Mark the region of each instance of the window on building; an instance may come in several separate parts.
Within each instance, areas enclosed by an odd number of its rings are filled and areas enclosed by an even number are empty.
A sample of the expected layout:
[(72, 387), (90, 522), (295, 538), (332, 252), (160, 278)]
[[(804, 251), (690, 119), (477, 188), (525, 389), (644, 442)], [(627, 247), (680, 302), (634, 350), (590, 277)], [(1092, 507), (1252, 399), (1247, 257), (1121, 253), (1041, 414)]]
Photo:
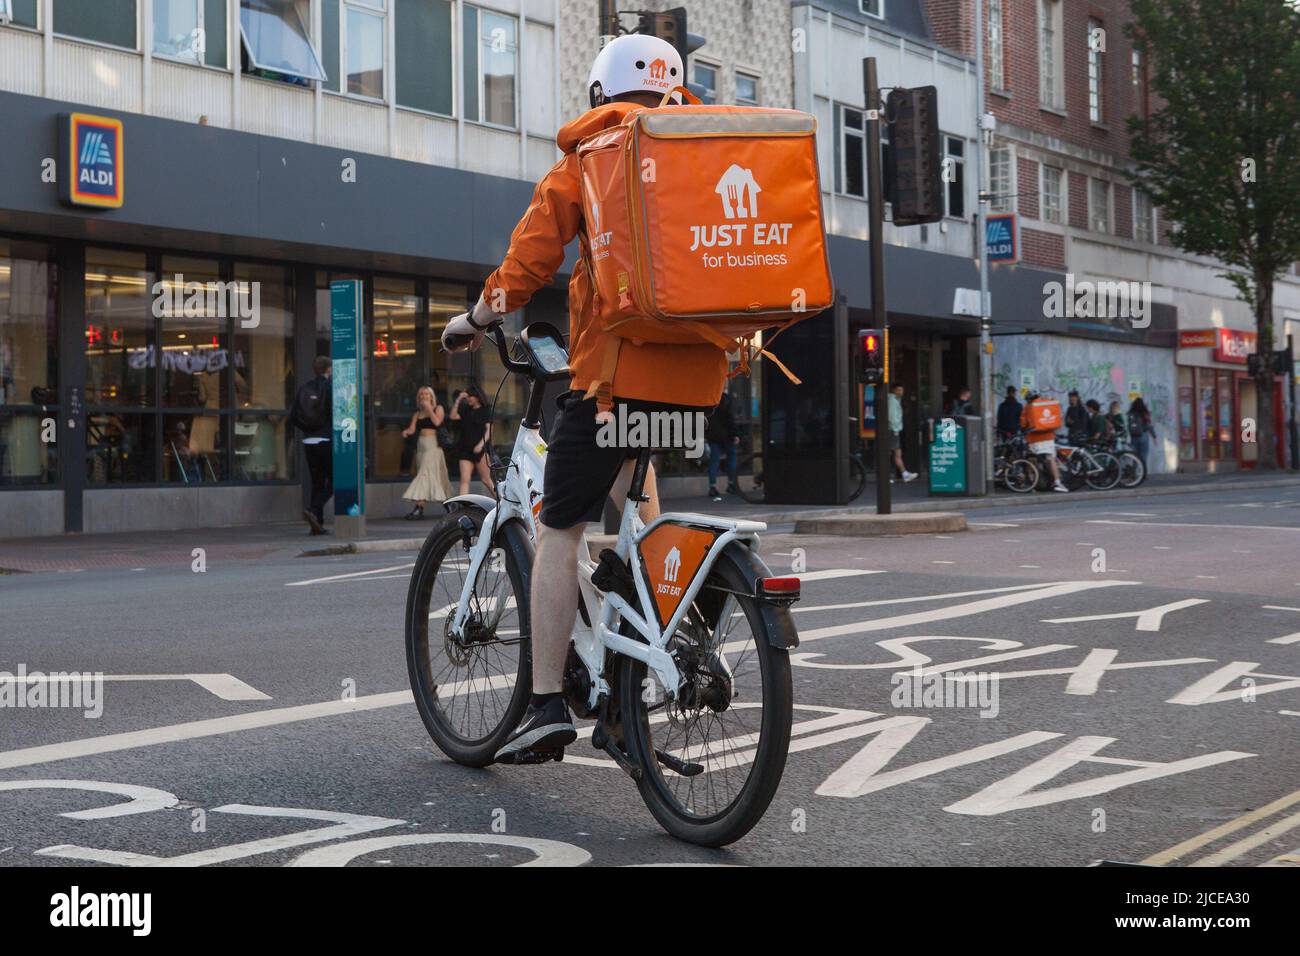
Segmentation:
[(1062, 7), (1061, 0), (1038, 0), (1040, 105), (1053, 109), (1062, 109), (1064, 105), (1063, 57), (1061, 27)]
[(516, 114), (517, 33), (518, 23), (517, 19), (465, 4), (463, 31), (463, 77), (465, 118), (472, 121), (513, 128), (517, 125)]
[(1131, 81), (1133, 93), (1134, 112), (1141, 117), (1147, 117), (1149, 113), (1149, 103), (1146, 67), (1142, 51), (1135, 46), (1131, 52)]
[(1090, 122), (1099, 123), (1103, 120), (1103, 90), (1104, 86), (1103, 67), (1106, 34), (1101, 21), (1090, 17), (1087, 22), (1088, 31), (1087, 38), (1087, 77), (1089, 116)]
[(1150, 195), (1135, 187), (1132, 191), (1133, 205), (1133, 221), (1134, 237), (1137, 241), (1149, 243), (1154, 242), (1155, 232), (1155, 211)]
[(132, 50), (138, 49), (137, 32), (137, 0), (59, 0), (54, 6), (54, 32), (60, 35), (97, 42)]
[(873, 17), (879, 18), (883, 18), (883, 6), (884, 0), (859, 0), (859, 7), (860, 11)]
[(1065, 214), (1064, 189), (1064, 169), (1040, 164), (1040, 215), (1043, 222), (1063, 223)]
[(450, 116), (453, 112), (452, 31), (452, 3), (445, 0), (393, 0), (393, 15), (395, 19), (395, 63), (394, 63), (397, 105)]
[(241, 0), (241, 35), (249, 71), (273, 78), (304, 84), (325, 79), (325, 72), (310, 40), (308, 31), (293, 0)]
[(996, 212), (1010, 212), (1014, 210), (1015, 176), (1013, 149), (1008, 145), (994, 145), (989, 153), (990, 161), (990, 208)]
[(965, 179), (964, 175), (965, 157), (965, 142), (960, 137), (944, 136), (945, 148), (944, 164), (950, 171), (946, 178), (947, 217), (965, 219)]
[(343, 39), (346, 62), (347, 93), (380, 101), (385, 98), (385, 30), (386, 0), (344, 0), (344, 34)]
[(0, 24), (7, 24), (36, 29), (39, 25), (39, 0), (0, 0)]
[(1003, 0), (988, 0), (988, 49), (989, 81), (993, 89), (1005, 90), (1003, 27)]
[(759, 106), (759, 80), (757, 76), (737, 71), (735, 76), (736, 90), (735, 101), (737, 105), (746, 106)]
[(1109, 182), (1094, 178), (1089, 178), (1089, 216), (1090, 228), (1099, 232), (1110, 232), (1112, 223), (1111, 208), (1111, 186)]
[(225, 68), (227, 64), (227, 13), (226, 0), (153, 0), (153, 54), (160, 56)]
[(718, 79), (718, 67), (696, 60), (692, 66), (692, 81), (696, 88), (696, 92), (704, 104), (713, 104), (717, 103)]
[(57, 480), (57, 443), (45, 440), (59, 418), (58, 397), (58, 334), (55, 273), (49, 249), (44, 244), (17, 242), (0, 238), (0, 486), (19, 484), (48, 484)]
[(865, 167), (866, 147), (863, 111), (842, 105), (836, 115), (837, 124), (840, 128), (835, 139), (836, 151), (835, 188), (837, 192), (847, 195), (866, 198), (866, 171)]

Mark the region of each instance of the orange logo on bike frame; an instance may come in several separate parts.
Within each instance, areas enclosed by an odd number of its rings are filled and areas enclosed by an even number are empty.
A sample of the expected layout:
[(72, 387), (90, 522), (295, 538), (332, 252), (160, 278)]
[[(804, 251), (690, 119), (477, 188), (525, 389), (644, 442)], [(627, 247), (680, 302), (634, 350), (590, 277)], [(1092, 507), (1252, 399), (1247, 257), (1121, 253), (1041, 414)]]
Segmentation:
[(666, 625), (676, 611), (681, 600), (704, 560), (716, 537), (714, 532), (668, 524), (656, 528), (640, 542), (639, 549), (662, 626)]

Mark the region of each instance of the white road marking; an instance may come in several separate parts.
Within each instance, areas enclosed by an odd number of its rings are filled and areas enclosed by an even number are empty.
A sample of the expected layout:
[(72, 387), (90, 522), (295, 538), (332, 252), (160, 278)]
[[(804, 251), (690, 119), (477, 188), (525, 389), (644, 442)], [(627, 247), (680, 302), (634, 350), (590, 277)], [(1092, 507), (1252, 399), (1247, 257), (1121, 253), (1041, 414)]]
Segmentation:
[(368, 838), (316, 849), (306, 852), (288, 865), (295, 867), (340, 867), (363, 855), (401, 846), (466, 843), (521, 848), (533, 852), (537, 858), (518, 866), (527, 867), (575, 867), (584, 865), (592, 859), (591, 854), (578, 846), (558, 841), (514, 835), (459, 833), (455, 834), (409, 834)]
[[(1195, 706), (1204, 704), (1237, 701), (1243, 701), (1246, 688), (1241, 682), (1245, 678), (1267, 678), (1276, 682), (1269, 684), (1252, 684), (1249, 689), (1255, 697), (1267, 693), (1300, 688), (1300, 677), (1255, 673), (1253, 669), (1259, 665), (1255, 662), (1233, 661), (1207, 675), (1165, 702)], [(1235, 686), (1229, 690), (1223, 690), (1230, 684)]]
[(414, 567), (414, 561), (406, 564), (329, 576), (288, 583), (284, 586), (294, 587), (341, 581), (365, 577), (397, 571), (408, 570)]
[[(191, 681), (221, 699), (233, 701), (270, 700), (271, 697), (230, 674), (145, 674), (123, 675), (99, 675), (83, 672), (74, 677), (55, 673), (35, 675), (27, 674), (21, 677), (22, 682), (28, 684), (40, 683), (57, 684), (78, 679), (85, 682), (101, 679), (106, 682), (132, 682)], [(0, 674), (0, 684), (19, 683), (19, 676)]]
[(955, 564), (955, 562), (950, 560), (934, 560), (930, 563), (934, 564), (949, 565)]
[(1236, 819), (1227, 822), (1165, 850), (1155, 853), (1140, 862), (1145, 865), (1161, 866), (1183, 857), (1228, 835), (1300, 802), (1300, 789), (1290, 794), (1247, 813)]
[(174, 794), (156, 788), (102, 781), (55, 779), (25, 779), (0, 782), (0, 792), (41, 789), (61, 789), (108, 793), (129, 798), (126, 802), (79, 811), (65, 812), (61, 816), (76, 820), (99, 820), (154, 811), (174, 806), (179, 802)]
[(914, 603), (980, 595), (1034, 590), (1045, 586), (1040, 583), (1028, 584), (994, 588), (924, 595), (909, 597), (814, 606), (795, 605), (791, 609), (793, 613), (801, 613), (817, 611), (848, 609), (908, 603)]
[(984, 522), (968, 522), (968, 527), (1008, 528), (1013, 528), (1021, 526), (1016, 523)]
[(1136, 630), (1154, 632), (1159, 632), (1164, 614), (1205, 603), (1209, 603), (1208, 599), (1187, 599), (1142, 611), (1124, 612), (1049, 619), (1044, 619), (1043, 623), (1059, 624), (1132, 618), (1137, 618)]
[(1267, 643), (1286, 645), (1300, 643), (1300, 632), (1295, 632), (1290, 634), (1268, 640)]
[(1089, 519), (1086, 524), (1118, 525), (1138, 527), (1164, 527), (1187, 528), (1220, 529), (1255, 531), (1271, 531), (1300, 532), (1300, 527), (1279, 526), (1194, 523), (1130, 521), (1123, 521), (1096, 519)]
[(1018, 566), (1021, 569), (1038, 569), (1041, 567), (1038, 565), (1032, 565), (1027, 564)]
[(1123, 512), (1103, 512), (1106, 514), (1129, 517), (1154, 517), (1159, 516), (1155, 513)]
[(850, 569), (825, 569), (817, 571), (808, 571), (797, 574), (801, 582), (836, 579), (840, 578), (887, 573), (882, 570)]
[(1278, 610), (1282, 610), (1300, 612), (1300, 607), (1273, 605), (1264, 605), (1262, 609)]
[[(79, 739), (55, 744), (41, 745), (0, 752), (0, 770), (187, 740), (307, 720), (410, 704), (414, 701), (410, 690), (362, 696), (350, 701), (335, 700), (312, 704), (268, 709), (232, 716), (187, 722), (135, 731)], [(497, 675), (486, 680), (463, 681), (440, 686), (440, 694), (450, 696), (510, 686), (514, 677)]]
[[(1114, 649), (1097, 648), (1089, 651), (1082, 662), (1074, 667), (1018, 671), (995, 671), (998, 680), (1040, 676), (1069, 676), (1065, 690), (1066, 694), (1091, 696), (1096, 694), (1100, 680), (1106, 671), (1158, 667), (1176, 666), (1201, 663), (1214, 663), (1214, 659), (1190, 658), (1134, 662), (1113, 664), (1119, 652)], [(949, 677), (954, 681), (969, 681), (981, 679), (979, 674)], [(945, 665), (945, 669), (957, 668), (974, 662), (960, 662), (959, 665)]]
[(1300, 711), (1283, 710), (1279, 710), (1278, 713), (1282, 715), (1296, 716), (1300, 717)]

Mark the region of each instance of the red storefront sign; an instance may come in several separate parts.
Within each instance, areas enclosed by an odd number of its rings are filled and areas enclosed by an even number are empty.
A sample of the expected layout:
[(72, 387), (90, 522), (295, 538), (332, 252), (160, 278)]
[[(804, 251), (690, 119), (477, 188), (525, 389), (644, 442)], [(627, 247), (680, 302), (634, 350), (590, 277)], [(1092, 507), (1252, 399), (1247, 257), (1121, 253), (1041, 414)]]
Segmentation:
[(1183, 330), (1179, 332), (1178, 348), (1207, 348), (1216, 346), (1216, 329), (1204, 329), (1202, 330)]
[(1257, 337), (1256, 333), (1221, 328), (1217, 330), (1214, 357), (1216, 361), (1235, 364), (1246, 365), (1248, 355), (1255, 351)]

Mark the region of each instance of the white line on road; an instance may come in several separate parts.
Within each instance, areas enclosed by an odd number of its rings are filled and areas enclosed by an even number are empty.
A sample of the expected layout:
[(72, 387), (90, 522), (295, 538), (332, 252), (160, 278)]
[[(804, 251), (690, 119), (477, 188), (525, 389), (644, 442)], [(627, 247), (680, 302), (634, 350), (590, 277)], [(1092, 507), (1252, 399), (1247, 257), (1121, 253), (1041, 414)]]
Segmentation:
[(968, 522), (968, 527), (1010, 528), (1018, 527), (1021, 525), (1014, 523), (984, 522)]
[(1059, 624), (1132, 618), (1137, 618), (1136, 631), (1159, 631), (1163, 617), (1167, 613), (1210, 602), (1206, 599), (1187, 599), (1143, 611), (1123, 612), (1049, 619), (1044, 619), (1043, 623)]
[(850, 569), (823, 569), (825, 570), (800, 572), (798, 576), (801, 582), (836, 579), (840, 578), (887, 573), (882, 570)]
[(191, 681), (221, 699), (235, 701), (260, 700), (270, 700), (271, 697), (230, 674), (160, 674), (104, 675), (83, 672), (74, 676), (64, 673), (14, 675), (0, 674), (0, 684), (32, 683), (59, 684), (77, 680), (84, 682), (99, 680), (116, 682)]
[(1275, 531), (1300, 532), (1300, 527), (1261, 525), (1216, 524), (1200, 523), (1158, 522), (1105, 520), (1100, 519), (1089, 519), (1085, 523), (1094, 524), (1130, 526), (1135, 527), (1164, 527), (1243, 530), (1252, 531)]
[(1206, 857), (1194, 861), (1188, 865), (1195, 867), (1221, 866), (1244, 855), (1254, 849), (1300, 826), (1300, 813), (1296, 813), (1282, 819), (1273, 824)]
[(286, 583), (286, 586), (293, 587), (340, 581), (387, 573), (397, 571), (408, 570), (414, 567), (414, 562), (401, 565), (374, 569)]
[(1039, 583), (924, 595), (908, 597), (835, 604), (808, 606), (796, 605), (790, 609), (794, 613), (804, 613), (818, 611), (838, 610), (943, 600), (956, 598), (1027, 591), (1039, 589), (1046, 585)]
[(1272, 605), (1263, 605), (1264, 609), (1293, 611), (1300, 612), (1300, 607)]

